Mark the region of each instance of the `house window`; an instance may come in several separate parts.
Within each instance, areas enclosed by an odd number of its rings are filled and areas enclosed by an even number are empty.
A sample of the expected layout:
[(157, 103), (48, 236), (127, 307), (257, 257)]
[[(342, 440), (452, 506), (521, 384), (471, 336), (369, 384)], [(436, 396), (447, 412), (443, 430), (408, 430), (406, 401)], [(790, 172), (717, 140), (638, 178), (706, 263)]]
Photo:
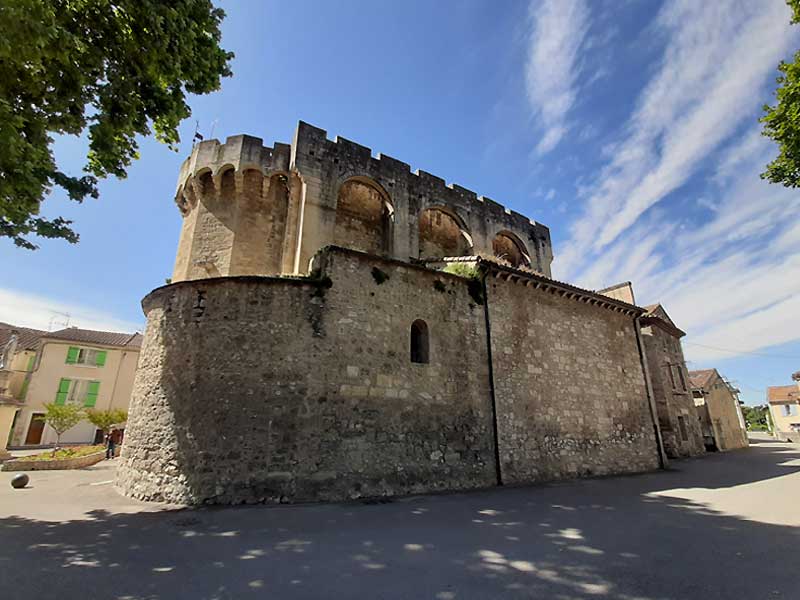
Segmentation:
[(782, 405), (782, 416), (794, 416), (798, 415), (798, 409), (797, 405)]
[(95, 406), (99, 392), (100, 382), (90, 380), (61, 378), (59, 384), (54, 403), (57, 405), (72, 404), (77, 404), (84, 407), (90, 408)]
[(422, 320), (416, 320), (411, 324), (410, 341), (410, 354), (411, 362), (424, 364), (429, 363), (429, 336), (427, 324)]
[(673, 389), (674, 390), (686, 392), (687, 390), (682, 368), (680, 364), (670, 364), (669, 367), (671, 381)]
[(107, 351), (88, 348), (74, 347), (69, 347), (66, 360), (66, 364), (74, 364), (88, 366), (96, 366), (100, 367), (105, 365), (107, 355)]

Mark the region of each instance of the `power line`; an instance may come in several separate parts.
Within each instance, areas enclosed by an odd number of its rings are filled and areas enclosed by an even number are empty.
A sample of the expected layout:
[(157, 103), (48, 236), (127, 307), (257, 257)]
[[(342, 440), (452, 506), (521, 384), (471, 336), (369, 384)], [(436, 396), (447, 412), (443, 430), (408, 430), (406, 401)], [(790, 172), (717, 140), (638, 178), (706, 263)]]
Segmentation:
[(727, 349), (690, 342), (683, 342), (684, 344), (696, 346), (714, 350), (736, 354), (746, 354), (765, 357), (786, 359), (793, 360), (800, 360), (800, 356), (794, 356), (780, 355), (747, 351)]

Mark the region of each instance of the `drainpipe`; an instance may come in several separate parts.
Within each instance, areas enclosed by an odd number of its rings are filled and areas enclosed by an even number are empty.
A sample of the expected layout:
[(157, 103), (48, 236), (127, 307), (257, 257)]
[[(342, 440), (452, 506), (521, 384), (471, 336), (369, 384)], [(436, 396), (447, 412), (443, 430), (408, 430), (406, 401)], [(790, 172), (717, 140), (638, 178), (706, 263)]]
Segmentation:
[(499, 437), (497, 414), (496, 398), (494, 380), (492, 349), (491, 344), (492, 338), (488, 302), (489, 302), (488, 289), (486, 283), (486, 279), (488, 275), (488, 269), (483, 274), (481, 280), (483, 296), (483, 302), (485, 322), (485, 328), (487, 348), (488, 372), (493, 434), (495, 467), (496, 473), (496, 483), (499, 487), (503, 485), (501, 461), (500, 460)]
[(638, 315), (634, 320), (634, 328), (640, 361), (642, 366), (651, 418), (653, 424), (659, 459), (659, 464), (661, 469), (667, 469), (668, 461), (664, 448), (662, 436), (658, 422), (653, 389), (645, 352), (643, 341), (641, 337), (640, 318)]
[(121, 355), (116, 372), (112, 387), (108, 409), (111, 410), (113, 405), (118, 380), (123, 363), (127, 355), (127, 351), (122, 351)]

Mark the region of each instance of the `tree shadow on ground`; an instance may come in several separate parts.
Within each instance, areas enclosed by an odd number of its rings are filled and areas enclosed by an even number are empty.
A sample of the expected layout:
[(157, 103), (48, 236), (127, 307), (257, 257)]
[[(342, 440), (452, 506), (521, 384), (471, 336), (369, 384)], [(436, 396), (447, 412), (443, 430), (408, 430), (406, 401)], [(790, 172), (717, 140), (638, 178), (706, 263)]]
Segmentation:
[(751, 484), (764, 485), (766, 512), (773, 493), (800, 494), (798, 471), (799, 448), (783, 444), (761, 444), (747, 450), (674, 463), (673, 471), (629, 477), (600, 479), (563, 484), (400, 499), (388, 504), (352, 504), (167, 510), (153, 513), (116, 514), (94, 509), (82, 520), (48, 522), (16, 516), (0, 519), (0, 594), (4, 598), (66, 599), (91, 597), (148, 600), (179, 598), (216, 599), (260, 597), (289, 598), (356, 598), (461, 600), (483, 598), (530, 598), (644, 600), (759, 598), (797, 598), (798, 586), (796, 557), (800, 534), (798, 526), (774, 525), (716, 510), (709, 504), (672, 496), (671, 488), (698, 488), (734, 495)]

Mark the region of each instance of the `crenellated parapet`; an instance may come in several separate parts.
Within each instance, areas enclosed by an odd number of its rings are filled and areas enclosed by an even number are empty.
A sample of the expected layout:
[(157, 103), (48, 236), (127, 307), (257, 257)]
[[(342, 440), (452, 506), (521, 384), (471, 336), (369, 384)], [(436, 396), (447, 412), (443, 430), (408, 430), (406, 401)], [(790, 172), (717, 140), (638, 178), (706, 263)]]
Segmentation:
[(173, 280), (195, 279), (213, 276), (296, 274), (307, 272), (310, 259), (322, 247), (333, 244), (404, 261), (422, 261), (449, 256), (494, 255), (514, 266), (528, 267), (549, 276), (552, 253), (549, 228), (493, 200), (422, 170), (412, 171), (409, 164), (386, 155), (373, 156), (371, 149), (341, 137), (329, 140), (326, 131), (300, 121), (292, 143), (265, 146), (260, 138), (244, 135), (229, 137), (224, 144), (214, 139), (197, 144), (181, 168), (175, 198), (184, 220)]
[(244, 135), (228, 137), (224, 145), (216, 140), (203, 141), (194, 147), (191, 155), (182, 165), (176, 190), (175, 201), (183, 217), (183, 224), (173, 277), (174, 281), (233, 275), (266, 275), (282, 273), (286, 225), (289, 209), (289, 168), (290, 146), (278, 143), (271, 147), (264, 146), (260, 138)]
[(300, 122), (292, 146), (291, 167), (299, 172), (318, 192), (317, 200), (322, 209), (336, 209), (339, 190), (347, 180), (358, 177), (370, 179), (385, 192), (395, 218), (395, 227), (401, 231), (399, 239), (395, 239), (392, 256), (399, 259), (418, 258), (419, 250), (418, 228), (421, 215), (428, 209), (443, 209), (454, 217), (468, 233), (473, 243), (473, 253), (494, 254), (493, 242), (498, 235), (506, 234), (518, 242), (530, 258), (530, 266), (549, 276), (552, 251), (549, 228), (489, 198), (422, 170), (413, 171), (408, 163), (380, 153), (374, 156), (371, 149), (342, 137), (329, 139), (325, 130)]

